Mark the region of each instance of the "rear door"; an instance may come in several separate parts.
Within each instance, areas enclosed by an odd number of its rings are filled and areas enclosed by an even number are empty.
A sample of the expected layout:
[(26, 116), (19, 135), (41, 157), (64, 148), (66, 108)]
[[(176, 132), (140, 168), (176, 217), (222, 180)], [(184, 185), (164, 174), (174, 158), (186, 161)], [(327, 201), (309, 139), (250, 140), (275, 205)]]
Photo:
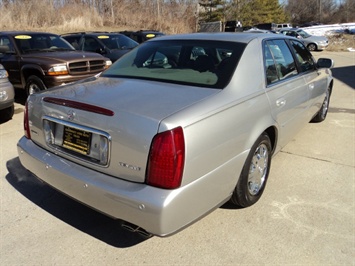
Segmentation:
[(292, 138), (305, 122), (307, 115), (309, 96), (310, 98), (309, 91), (304, 78), (300, 74), (291, 51), (284, 38), (279, 40), (268, 40), (264, 42), (264, 61), (266, 77), (266, 82), (267, 86), (266, 90), (270, 103), (272, 116), (275, 119), (279, 126), (279, 138), (278, 143), (282, 148)]

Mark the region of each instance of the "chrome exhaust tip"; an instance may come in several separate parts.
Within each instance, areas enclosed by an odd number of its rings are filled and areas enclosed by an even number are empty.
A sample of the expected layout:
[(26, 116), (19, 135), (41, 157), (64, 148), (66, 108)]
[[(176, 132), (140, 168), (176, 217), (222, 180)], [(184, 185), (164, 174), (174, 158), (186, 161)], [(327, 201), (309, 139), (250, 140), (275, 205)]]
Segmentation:
[(128, 222), (124, 221), (123, 221), (121, 225), (122, 228), (130, 232), (137, 233), (142, 236), (146, 238), (148, 238), (152, 237), (152, 234), (148, 232), (142, 228), (138, 226)]

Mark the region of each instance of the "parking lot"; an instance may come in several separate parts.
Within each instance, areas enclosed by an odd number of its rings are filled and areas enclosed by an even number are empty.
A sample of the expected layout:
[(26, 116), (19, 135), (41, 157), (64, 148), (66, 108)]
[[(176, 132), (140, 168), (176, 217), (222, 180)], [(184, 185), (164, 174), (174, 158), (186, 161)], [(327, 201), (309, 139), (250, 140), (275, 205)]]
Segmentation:
[(64, 196), (46, 185), (41, 183), (21, 166), (17, 154), (16, 144), (23, 134), (23, 98), (19, 98), (15, 106), (15, 114), (12, 120), (0, 125), (0, 265), (155, 265), (201, 265), (272, 264), (354, 265), (355, 255), (355, 53), (347, 52), (324, 52), (314, 52), (315, 58), (324, 57), (332, 58), (335, 62), (333, 73), (335, 81), (327, 119), (322, 123), (310, 123), (278, 154), (273, 159), (269, 180), (262, 198), (259, 202), (250, 208), (238, 209), (228, 204), (224, 205), (186, 229), (175, 235), (165, 238), (154, 237), (147, 239), (121, 229), (119, 222), (94, 211)]

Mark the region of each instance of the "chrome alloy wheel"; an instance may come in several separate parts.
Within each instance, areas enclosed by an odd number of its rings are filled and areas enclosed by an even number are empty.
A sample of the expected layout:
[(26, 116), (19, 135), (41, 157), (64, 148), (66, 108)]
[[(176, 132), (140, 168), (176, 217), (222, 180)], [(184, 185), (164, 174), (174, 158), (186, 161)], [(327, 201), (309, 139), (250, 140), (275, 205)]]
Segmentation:
[(33, 83), (31, 83), (28, 88), (28, 94), (30, 95), (34, 93), (39, 92), (41, 90), (39, 86), (37, 84)]
[(250, 194), (254, 196), (257, 195), (262, 188), (266, 180), (266, 176), (268, 172), (268, 166), (269, 154), (268, 149), (266, 145), (262, 143), (256, 150), (253, 156), (249, 170), (248, 181), (248, 190)]
[(321, 113), (321, 117), (324, 119), (325, 118), (328, 111), (329, 105), (330, 90), (329, 86), (326, 91), (326, 95), (322, 105)]

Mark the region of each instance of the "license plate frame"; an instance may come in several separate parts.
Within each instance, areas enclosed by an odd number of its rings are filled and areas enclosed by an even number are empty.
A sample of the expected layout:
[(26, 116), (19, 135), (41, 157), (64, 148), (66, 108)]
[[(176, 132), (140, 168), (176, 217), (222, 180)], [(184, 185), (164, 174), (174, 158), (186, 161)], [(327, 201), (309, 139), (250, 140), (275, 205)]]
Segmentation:
[(64, 125), (63, 129), (63, 133), (62, 146), (63, 147), (69, 150), (79, 153), (83, 155), (88, 155), (90, 154), (90, 150), (92, 135), (92, 133), (90, 132), (75, 128)]

